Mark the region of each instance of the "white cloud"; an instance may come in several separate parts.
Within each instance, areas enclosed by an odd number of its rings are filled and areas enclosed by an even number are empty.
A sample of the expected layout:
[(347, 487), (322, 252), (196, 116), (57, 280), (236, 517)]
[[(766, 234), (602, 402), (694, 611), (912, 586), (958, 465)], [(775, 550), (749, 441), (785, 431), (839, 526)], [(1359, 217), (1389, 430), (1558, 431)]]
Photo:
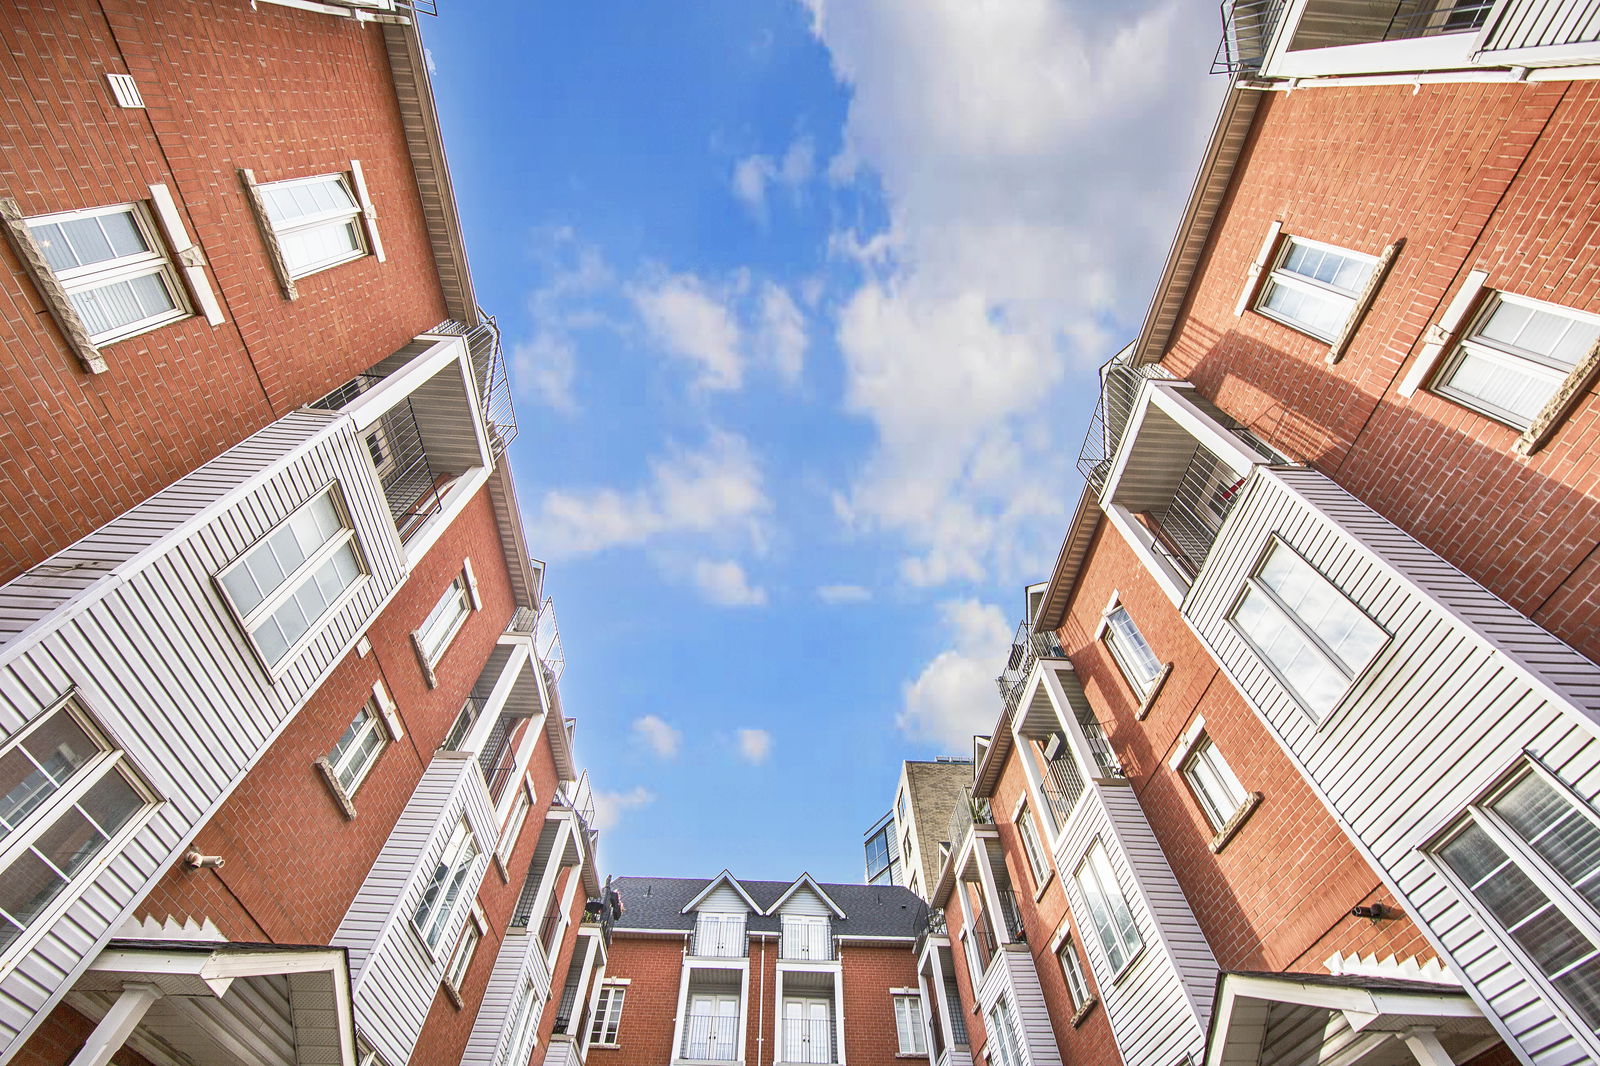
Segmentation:
[(813, 140), (807, 135), (793, 141), (780, 160), (761, 153), (745, 157), (736, 162), (731, 180), (732, 189), (737, 197), (758, 221), (765, 222), (768, 214), (768, 188), (775, 185), (785, 188), (797, 199), (801, 189), (815, 174), (815, 148)]
[(646, 715), (634, 720), (631, 727), (636, 737), (658, 756), (664, 759), (675, 758), (679, 750), (682, 737), (681, 732), (656, 715)]
[(731, 560), (716, 562), (708, 560), (698, 560), (694, 566), (692, 574), (694, 582), (703, 597), (710, 603), (721, 606), (759, 606), (767, 603), (767, 593), (764, 588), (751, 586), (743, 568), (738, 562)]
[(739, 751), (742, 758), (753, 765), (759, 765), (767, 761), (770, 755), (773, 741), (770, 732), (760, 729), (740, 729), (737, 734)]
[(849, 604), (866, 602), (872, 599), (872, 592), (866, 588), (858, 585), (845, 584), (823, 585), (815, 589), (819, 599), (828, 604)]
[(595, 808), (595, 816), (593, 828), (602, 832), (612, 829), (617, 825), (625, 811), (644, 807), (654, 803), (656, 796), (644, 787), (640, 786), (625, 792), (611, 792), (595, 791), (593, 795)]
[(790, 384), (796, 384), (801, 378), (808, 341), (805, 318), (786, 288), (771, 282), (763, 284), (760, 298), (758, 343), (766, 359), (775, 369), (782, 380)]
[(575, 414), (579, 406), (573, 394), (576, 376), (576, 335), (599, 327), (615, 330), (621, 326), (601, 309), (602, 302), (615, 292), (616, 276), (597, 249), (580, 241), (572, 229), (560, 226), (538, 233), (533, 254), (542, 266), (545, 282), (528, 296), (528, 307), (534, 339), (509, 343), (510, 378), (518, 391), (564, 414)]
[(743, 378), (744, 362), (741, 352), (742, 330), (726, 299), (693, 274), (675, 274), (652, 285), (634, 287), (630, 294), (648, 332), (670, 354), (698, 367), (697, 387), (713, 390), (739, 389)]
[(1000, 607), (970, 599), (946, 601), (941, 606), (942, 621), (949, 633), (951, 645), (932, 659), (915, 680), (905, 686), (903, 704), (896, 723), (907, 737), (940, 745), (954, 754), (969, 751), (972, 735), (989, 733), (1001, 707), (994, 679), (1004, 667), (1013, 631)]
[(541, 551), (554, 558), (587, 554), (618, 546), (635, 546), (657, 538), (688, 534), (707, 535), (758, 545), (764, 544), (766, 517), (772, 506), (764, 490), (762, 472), (746, 440), (734, 434), (713, 430), (703, 448), (692, 451), (676, 445), (649, 461), (650, 479), (646, 484), (630, 489), (552, 490), (545, 495), (533, 525)]
[(1217, 99), (1225, 85), (1206, 76), (1216, 31), (1211, 11), (1183, 0), (1004, 0), (803, 0), (840, 80), (852, 89), (841, 152), (829, 166), (830, 178), (882, 189), (889, 223), (876, 233), (842, 229), (830, 242), (833, 254), (861, 270), (861, 283), (842, 305), (836, 336), (845, 359), (847, 408), (873, 425), (878, 442), (842, 501), (857, 526), (898, 533), (910, 547), (901, 572), (913, 584), (1032, 577), (1047, 561), (1069, 500), (1071, 442), (1061, 440), (1057, 423), (1066, 390), (1094, 388), (1087, 372), (1136, 327)]
[(576, 365), (573, 343), (569, 337), (558, 332), (541, 332), (530, 342), (513, 344), (509, 357), (511, 374), (520, 387), (529, 391), (547, 406), (565, 413), (576, 413), (577, 407), (573, 394)]

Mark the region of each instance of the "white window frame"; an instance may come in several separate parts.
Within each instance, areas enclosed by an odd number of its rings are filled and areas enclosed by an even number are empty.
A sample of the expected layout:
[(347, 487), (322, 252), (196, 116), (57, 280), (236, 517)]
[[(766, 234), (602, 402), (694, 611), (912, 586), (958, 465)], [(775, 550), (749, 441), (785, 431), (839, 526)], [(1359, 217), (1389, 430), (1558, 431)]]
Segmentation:
[[(1538, 778), (1571, 808), (1571, 812), (1600, 829), (1600, 811), (1536, 759), (1522, 759), (1501, 775), (1443, 830), (1423, 847), (1426, 855), (1493, 935), (1550, 998), (1562, 1003), (1568, 1002), (1553, 980), (1509, 932), (1442, 855), (1441, 851), (1469, 827), (1479, 828), (1497, 848), (1591, 944), (1591, 958), (1600, 954), (1600, 912), (1554, 869), (1493, 809), (1493, 804), (1530, 776)], [(1587, 1031), (1573, 1009), (1575, 1024), (1571, 1028), (1596, 1054), (1600, 1054), (1600, 1026)], [(1531, 918), (1545, 909), (1541, 908), (1527, 916)]]
[(487, 931), (487, 919), (480, 905), (474, 899), (471, 919), (464, 923), (453, 947), (445, 968), (443, 982), (457, 1006), (461, 1005), (461, 991), (466, 975), (478, 946)]
[[(1115, 603), (1103, 613), (1104, 624), (1099, 637), (1110, 652), (1113, 660), (1128, 686), (1141, 701), (1148, 697), (1162, 676), (1163, 664), (1123, 603)], [(1139, 668), (1139, 645), (1149, 656), (1154, 668), (1147, 675)], [(1131, 636), (1119, 629), (1117, 621), (1118, 615), (1124, 620)], [(1134, 644), (1133, 638), (1137, 638), (1135, 647), (1124, 647), (1124, 640)]]
[(537, 1024), (541, 1003), (531, 977), (523, 977), (520, 982), (517, 995), (511, 1011), (511, 1025), (507, 1033), (507, 1038), (496, 1061), (499, 1066), (521, 1066), (526, 1063), (532, 1050), (537, 1044)]
[(517, 785), (517, 793), (512, 805), (508, 810), (508, 817), (501, 830), (500, 839), (497, 845), (496, 853), (502, 867), (509, 862), (517, 840), (531, 808), (533, 800), (525, 772), (523, 778)]
[[(1335, 583), (1286, 541), (1275, 534), (1270, 537), (1241, 586), (1226, 615), (1229, 624), (1260, 661), (1292, 697), (1297, 705), (1317, 724), (1325, 723), (1345, 700), (1356, 683), (1384, 653), (1392, 642), (1392, 635)], [(1289, 608), (1259, 577), (1273, 553), (1280, 550), (1290, 553), (1316, 577), (1374, 627), (1383, 638), (1367, 659), (1361, 663), (1347, 663), (1323, 641), (1322, 637)], [(1248, 633), (1236, 617), (1241, 607), (1252, 592), (1262, 597), (1283, 622), (1299, 632), (1314, 653), (1345, 678), (1345, 685), (1340, 696), (1325, 708), (1315, 707)]]
[(28, 217), (23, 220), (31, 233), (38, 226), (125, 213), (132, 219), (148, 251), (60, 271), (48, 267), (67, 296), (148, 275), (157, 275), (175, 305), (172, 310), (87, 335), (95, 346), (104, 346), (150, 331), (193, 315), (186, 288), (182, 283), (146, 204), (142, 202), (130, 202)]
[(1449, 401), (1519, 430), (1527, 431), (1540, 416), (1527, 419), (1486, 399), (1453, 388), (1449, 380), (1470, 355), (1533, 373), (1549, 381), (1549, 391), (1544, 400), (1546, 407), (1583, 359), (1572, 365), (1563, 365), (1538, 353), (1481, 336), (1479, 332), (1501, 304), (1519, 306), (1582, 323), (1600, 325), (1600, 316), (1565, 306), (1497, 290), (1489, 290), (1482, 298), (1476, 311), (1447, 356), (1432, 375), (1427, 389)]
[[(0, 877), (24, 856), (43, 835), (69, 814), (93, 787), (114, 773), (144, 802), (119, 827), (107, 833), (97, 825), (106, 840), (79, 870), (69, 876), (50, 863), (62, 881), (62, 889), (25, 923), (7, 919), (19, 929), (15, 939), (0, 952), (0, 975), (4, 975), (80, 896), (146, 822), (162, 800), (76, 697), (70, 694), (57, 701), (0, 746), (0, 758), (25, 749), (27, 739), (59, 715), (66, 715), (99, 750), (77, 767), (11, 829), (0, 844)], [(25, 755), (36, 767), (38, 761)]]
[[(1270, 269), (1261, 283), (1252, 303), (1253, 309), (1260, 314), (1308, 336), (1331, 344), (1338, 340), (1339, 330), (1325, 334), (1313, 325), (1293, 318), (1268, 306), (1266, 302), (1274, 284), (1321, 297), (1333, 297), (1346, 302), (1346, 313), (1341, 323), (1347, 323), (1360, 305), (1366, 286), (1379, 267), (1379, 258), (1370, 255), (1327, 243), (1293, 235), (1284, 235), (1272, 256)], [(1366, 263), (1369, 269), (1359, 288), (1348, 290), (1287, 270), (1283, 265), (1296, 245), (1346, 257)]]
[(1053, 869), (1045, 852), (1028, 802), (1025, 797), (1018, 807), (1014, 817), (1036, 890), (1041, 892), (1053, 876)]
[[(335, 758), (338, 741), (326, 758), (339, 786), (346, 796), (353, 797), (393, 739), (389, 729), (376, 703), (373, 699), (365, 703), (358, 711), (350, 726), (341, 734), (340, 741), (356, 727), (363, 714), (368, 718), (344, 753)], [(382, 743), (371, 751), (370, 755), (356, 769), (349, 783), (345, 782), (344, 775), (356, 762), (356, 757), (361, 750), (361, 742), (369, 734), (378, 734), (382, 739)]]
[(1221, 832), (1250, 801), (1250, 796), (1212, 739), (1203, 734), (1195, 740), (1180, 766), (1180, 773), (1214, 832)]
[[(1079, 891), (1090, 913), (1090, 924), (1112, 972), (1112, 980), (1120, 978), (1143, 953), (1145, 942), (1132, 906), (1123, 890), (1104, 843), (1097, 837), (1084, 855), (1074, 875)], [(1118, 902), (1138, 943), (1130, 946), (1119, 939), (1109, 943), (1104, 929), (1117, 931), (1119, 927)], [(1096, 901), (1110, 908), (1102, 913)]]
[[(470, 586), (464, 573), (457, 573), (416, 631), (418, 650), (430, 670), (437, 666), (472, 612)], [(446, 614), (453, 601), (459, 602), (459, 610), (447, 618)]]
[(1000, 1066), (1026, 1066), (1017, 1042), (1021, 1035), (1015, 1019), (1015, 1009), (1007, 993), (1002, 992), (987, 1014), (992, 1045), (998, 1050), (999, 1054), (991, 1057), (998, 1059)]
[[(922, 1000), (919, 993), (893, 993), (893, 997), (899, 1055), (922, 1056), (927, 1055), (927, 1042), (926, 1025), (922, 1010)], [(907, 1034), (911, 1037), (908, 1043)]]
[[(468, 885), (481, 850), (470, 825), (462, 817), (455, 824), (439, 856), (433, 865), (434, 871), (425, 883), (411, 916), (411, 926), (428, 950), (437, 957), (440, 944), (444, 939), (463, 900), (473, 898), (476, 886), (469, 892)], [(435, 886), (440, 890), (431, 899), (427, 899), (429, 890)]]
[(361, 223), (363, 211), (361, 200), (348, 172), (330, 172), (275, 181), (258, 183), (257, 187), (265, 200), (266, 190), (336, 181), (350, 198), (352, 206), (301, 217), (282, 223), (271, 220), (270, 215), (264, 217), (281, 249), (284, 237), (300, 232), (327, 227), (349, 225), (356, 238), (356, 250), (298, 266), (290, 264), (285, 253), (284, 264), (291, 279), (299, 279), (371, 254), (366, 229)]
[(619, 1046), (620, 1024), (628, 985), (615, 982), (604, 982), (597, 993), (595, 1008), (590, 1027), (589, 1047), (615, 1048)]
[(1089, 987), (1087, 977), (1073, 936), (1068, 934), (1056, 948), (1055, 953), (1058, 963), (1062, 968), (1070, 1000), (1075, 1011), (1081, 1011), (1094, 1001), (1094, 995)]

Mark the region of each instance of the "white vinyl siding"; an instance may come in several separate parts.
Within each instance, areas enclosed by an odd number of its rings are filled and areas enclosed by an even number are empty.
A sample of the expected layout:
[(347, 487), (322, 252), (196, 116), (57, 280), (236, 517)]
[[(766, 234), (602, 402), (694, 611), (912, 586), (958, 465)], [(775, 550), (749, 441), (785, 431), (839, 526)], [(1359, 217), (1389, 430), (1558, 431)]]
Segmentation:
[(1016, 825), (1023, 844), (1035, 887), (1042, 887), (1050, 876), (1050, 866), (1036, 828), (1031, 812), (1025, 802), (1018, 810), (1016, 818)]
[(45, 914), (56, 911), (83, 887), (84, 878), (97, 859), (151, 803), (146, 787), (131, 775), (119, 752), (105, 742), (74, 703), (68, 702), (47, 714), (0, 752), (0, 910), (0, 961)]
[(1286, 238), (1256, 304), (1258, 312), (1324, 341), (1334, 342), (1355, 309), (1357, 301), (1372, 275), (1377, 261), (1371, 257), (1296, 237)]
[(1143, 942), (1135, 920), (1102, 844), (1097, 839), (1074, 876), (1090, 911), (1090, 918), (1114, 974), (1120, 974), (1138, 953)]
[(430, 667), (436, 665), (463, 624), (471, 609), (467, 582), (464, 576), (458, 576), (449, 585), (417, 631), (418, 647)]
[(107, 344), (190, 315), (172, 265), (163, 251), (144, 205), (127, 204), (28, 218), (25, 224), (95, 344)]
[(1234, 624), (1315, 719), (1324, 719), (1387, 641), (1387, 634), (1356, 606), (1338, 588), (1285, 544), (1274, 540), (1248, 581), (1230, 617)]
[(604, 985), (598, 992), (590, 1037), (591, 1044), (608, 1045), (617, 1045), (622, 1011), (625, 999), (626, 987), (619, 985)]
[(269, 669), (284, 663), (365, 574), (353, 533), (330, 487), (302, 506), (219, 574), (218, 581), (239, 620)]
[(464, 819), (455, 825), (447, 846), (437, 861), (412, 918), (413, 925), (431, 950), (437, 948), (463, 893), (463, 888), (479, 854), (478, 846), (471, 829)]
[(1003, 994), (988, 1014), (989, 1037), (992, 1046), (991, 1059), (992, 1066), (1027, 1066), (1021, 1054), (1015, 1015), (1009, 997)]
[(1119, 605), (1108, 611), (1103, 638), (1122, 674), (1136, 694), (1143, 699), (1162, 672), (1162, 664), (1138, 629), (1125, 607)]
[(366, 255), (366, 247), (360, 223), (361, 207), (345, 176), (340, 173), (261, 184), (257, 188), (291, 276), (297, 278)]
[(1466, 823), (1436, 852), (1487, 914), (1501, 928), (1580, 1017), (1591, 1033), (1600, 1033), (1600, 826), (1594, 813), (1530, 770), (1487, 802), (1473, 808)]
[(357, 714), (328, 755), (328, 761), (340, 786), (347, 796), (353, 796), (389, 742), (388, 733), (373, 703), (369, 702)]
[(1221, 830), (1233, 816), (1248, 800), (1249, 795), (1209, 737), (1202, 737), (1182, 765), (1182, 773), (1214, 830)]
[(921, 998), (917, 995), (900, 994), (893, 996), (899, 1055), (925, 1055), (927, 1051), (926, 1035), (921, 1007)]
[(1062, 968), (1073, 1007), (1080, 1010), (1089, 1002), (1091, 995), (1074, 940), (1069, 935), (1056, 951), (1058, 961)]
[(1600, 317), (1503, 293), (1493, 293), (1430, 386), (1433, 391), (1519, 429), (1527, 429), (1573, 369), (1600, 340)]

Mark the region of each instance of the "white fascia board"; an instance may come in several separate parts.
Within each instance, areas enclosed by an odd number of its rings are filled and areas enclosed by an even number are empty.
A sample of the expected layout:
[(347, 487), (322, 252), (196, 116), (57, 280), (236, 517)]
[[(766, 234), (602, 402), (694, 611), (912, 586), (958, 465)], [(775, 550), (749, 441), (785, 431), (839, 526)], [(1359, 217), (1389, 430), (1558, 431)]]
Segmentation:
[(1181, 607), (1188, 593), (1186, 581), (1166, 560), (1153, 551), (1148, 540), (1149, 535), (1139, 523), (1121, 505), (1108, 505), (1102, 508), (1111, 525), (1116, 528), (1175, 607)]
[(1476, 35), (1471, 32), (1289, 51), (1285, 48), (1272, 55), (1259, 76), (1271, 78), (1295, 78), (1350, 74), (1418, 73), (1478, 66), (1473, 54)]
[(753, 913), (762, 916), (765, 912), (754, 901), (750, 895), (728, 869), (725, 869), (716, 877), (682, 909), (681, 913), (687, 914), (695, 909), (721, 884), (725, 882), (732, 886), (737, 894), (743, 899)]
[(1195, 391), (1191, 383), (1152, 379), (1145, 384), (1151, 402), (1240, 476), (1246, 476), (1254, 466), (1268, 464), (1269, 460), (1248, 447), (1234, 434), (1219, 425), (1190, 401), (1183, 393)]
[(488, 466), (475, 466), (450, 483), (440, 507), (440, 511), (427, 520), (414, 536), (403, 544), (405, 565), (408, 573), (414, 568), (417, 561), (423, 558), (464, 509), (477, 492), (487, 484), (489, 473)]
[(769, 916), (776, 913), (782, 905), (797, 891), (802, 887), (808, 887), (822, 899), (836, 917), (842, 920), (847, 918), (846, 914), (807, 872), (803, 872), (800, 876), (764, 913)]
[[(364, 430), (377, 421), (392, 408), (442, 371), (452, 362), (459, 364), (470, 361), (465, 337), (422, 334), (415, 339), (433, 341), (430, 347), (359, 395), (339, 410), (354, 419), (358, 430)], [(469, 386), (467, 391), (470, 397), (473, 391)], [(470, 371), (467, 380), (470, 387)]]

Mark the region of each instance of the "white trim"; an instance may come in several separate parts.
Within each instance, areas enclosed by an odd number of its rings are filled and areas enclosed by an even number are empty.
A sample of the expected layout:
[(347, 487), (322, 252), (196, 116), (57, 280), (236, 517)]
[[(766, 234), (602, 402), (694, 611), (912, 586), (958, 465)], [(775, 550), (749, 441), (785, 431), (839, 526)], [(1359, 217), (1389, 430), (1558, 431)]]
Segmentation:
[(470, 605), (473, 611), (481, 610), (483, 603), (477, 580), (474, 571), (470, 556), (463, 559), (462, 572), (465, 578)]
[(389, 734), (392, 741), (398, 741), (404, 737), (403, 725), (398, 713), (398, 708), (383, 680), (379, 678), (373, 682), (372, 692), (382, 721)]
[(1174, 771), (1178, 771), (1181, 765), (1188, 757), (1205, 734), (1205, 722), (1203, 716), (1197, 714), (1195, 719), (1180, 737), (1173, 753), (1168, 762), (1169, 767)]
[(350, 172), (356, 198), (361, 210), (361, 217), (372, 253), (377, 261), (381, 263), (386, 261), (386, 256), (378, 230), (375, 210), (368, 191), (361, 162), (353, 159), (350, 162)]
[(1423, 335), (1426, 342), (1398, 387), (1397, 392), (1401, 397), (1411, 397), (1431, 377), (1435, 367), (1447, 345), (1479, 298), (1487, 282), (1488, 272), (1483, 270), (1473, 270), (1467, 274), (1462, 285), (1437, 321), (1426, 329)]
[(1271, 225), (1257, 256), (1246, 271), (1246, 280), (1234, 310), (1235, 317), (1241, 317), (1253, 301), (1261, 283), (1261, 277), (1277, 246), (1282, 229), (1282, 221), (1274, 220)]
[(208, 323), (215, 326), (227, 321), (204, 269), (205, 259), (199, 247), (191, 239), (169, 187), (161, 182), (148, 186), (155, 215), (170, 248), (181, 266), (184, 281), (191, 297), (200, 308)]
[(758, 915), (765, 913), (727, 868), (714, 878), (702, 892), (696, 895), (679, 913), (687, 914), (696, 909), (713, 891), (716, 887), (726, 881), (746, 903), (752, 912)]
[(776, 913), (784, 903), (799, 889), (803, 886), (808, 886), (821, 898), (837, 918), (844, 921), (847, 917), (845, 913), (807, 872), (803, 872), (797, 880), (764, 912), (757, 911), (769, 916)]

